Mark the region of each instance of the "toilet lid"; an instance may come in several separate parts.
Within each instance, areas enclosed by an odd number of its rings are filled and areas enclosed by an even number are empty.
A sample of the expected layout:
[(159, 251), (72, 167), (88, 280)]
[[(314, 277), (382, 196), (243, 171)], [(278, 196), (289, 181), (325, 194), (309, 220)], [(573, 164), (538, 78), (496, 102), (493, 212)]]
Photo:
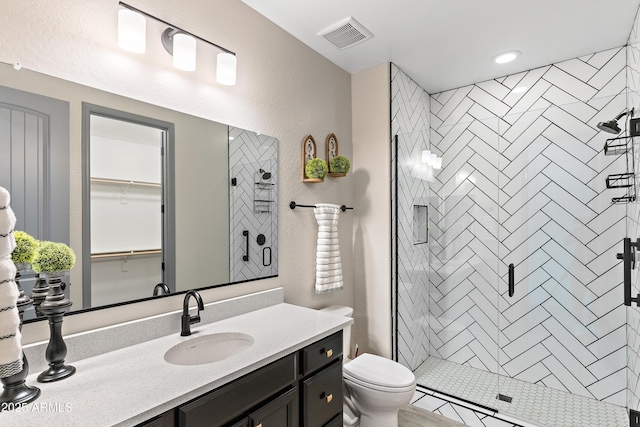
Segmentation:
[(390, 388), (401, 388), (410, 386), (415, 384), (415, 375), (407, 368), (398, 363), (380, 356), (364, 353), (349, 363), (343, 366), (344, 373), (364, 383)]

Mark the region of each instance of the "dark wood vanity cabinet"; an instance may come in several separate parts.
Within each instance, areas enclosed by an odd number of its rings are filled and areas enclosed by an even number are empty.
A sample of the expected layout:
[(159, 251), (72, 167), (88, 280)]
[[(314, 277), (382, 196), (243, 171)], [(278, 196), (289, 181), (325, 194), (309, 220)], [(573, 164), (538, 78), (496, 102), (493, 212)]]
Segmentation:
[(336, 333), (240, 378), (160, 416), (140, 425), (147, 427), (244, 427), (325, 427), (342, 426), (342, 330)]
[(304, 427), (322, 427), (326, 425), (337, 415), (342, 413), (343, 398), (342, 389), (342, 365), (341, 361), (336, 361), (327, 368), (304, 380), (301, 387), (302, 391), (302, 423)]
[[(277, 401), (281, 394), (286, 394), (291, 389), (297, 389), (297, 354), (294, 353), (246, 375), (222, 387), (178, 408), (177, 413), (179, 427), (221, 427), (235, 424), (236, 420), (247, 417), (256, 412), (257, 408), (263, 408), (273, 400)], [(298, 424), (279, 424), (283, 427), (295, 426)], [(263, 423), (263, 427), (268, 426)]]
[(342, 385), (342, 330), (300, 350), (302, 361), (301, 365), (303, 378), (300, 383), (301, 395), (301, 426), (306, 427), (323, 427), (331, 425), (337, 417), (342, 426), (342, 406), (343, 402)]

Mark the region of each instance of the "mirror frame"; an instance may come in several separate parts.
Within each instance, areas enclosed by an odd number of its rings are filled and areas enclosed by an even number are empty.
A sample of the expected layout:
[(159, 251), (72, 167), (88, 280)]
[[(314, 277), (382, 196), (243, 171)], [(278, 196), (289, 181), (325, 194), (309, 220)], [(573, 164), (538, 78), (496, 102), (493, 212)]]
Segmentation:
[[(85, 307), (65, 313), (65, 316), (87, 313), (94, 311), (119, 307), (130, 304), (134, 304), (157, 300), (160, 298), (171, 297), (186, 293), (189, 289), (174, 292), (174, 293), (152, 296), (124, 301), (95, 307)], [(49, 75), (33, 70), (24, 69), (24, 70), (41, 76), (45, 79), (50, 79), (59, 80), (68, 84), (86, 86), (87, 88), (108, 94), (125, 97), (138, 102), (146, 102), (141, 100), (123, 95), (104, 91), (98, 88), (89, 86), (73, 81)], [(275, 278), (279, 276), (276, 270), (276, 274), (237, 281), (221, 283), (194, 288), (192, 289), (203, 290), (212, 289), (262, 280)], [(85, 171), (85, 167), (84, 163), (88, 161), (88, 153), (84, 153), (84, 143), (81, 147), (82, 152), (81, 155), (82, 168), (81, 172), (82, 188), (82, 199), (81, 204), (84, 211), (87, 198), (85, 194), (88, 190), (87, 184), (89, 181)], [(92, 106), (91, 112), (108, 111), (110, 116), (115, 112), (123, 112), (120, 110), (116, 110), (82, 101), (83, 110), (80, 117), (84, 120), (84, 105)], [(165, 209), (167, 209), (167, 205), (171, 205), (170, 209), (176, 209), (171, 203), (175, 203), (175, 195), (172, 190), (167, 196), (165, 203)], [(24, 320), (24, 324), (47, 321), (47, 318), (41, 316), (27, 319)], [(26, 92), (30, 92), (28, 88), (19, 88), (9, 83), (6, 87)], [(36, 91), (36, 94), (57, 99), (55, 95)], [(83, 140), (88, 137), (85, 133), (89, 131), (83, 127), (81, 130), (81, 139)], [(83, 235), (81, 241), (84, 249), (85, 245), (89, 244)], [(175, 148), (174, 141), (170, 142), (168, 140), (167, 147)], [(82, 227), (85, 227), (86, 215), (82, 214)], [(175, 224), (173, 223), (169, 232), (175, 234)], [(148, 116), (139, 116), (144, 118), (146, 123), (148, 123)], [(175, 138), (175, 132), (169, 132), (170, 136)], [(277, 142), (279, 147), (280, 140), (277, 137), (273, 137)], [(130, 118), (137, 116), (132, 113), (128, 113)], [(276, 161), (278, 165), (280, 161), (278, 154)], [(224, 124), (229, 127), (238, 127), (233, 125)], [(168, 168), (173, 168), (175, 165), (167, 165)], [(82, 277), (83, 281), (85, 273), (83, 268)], [(1, 64), (9, 67), (11, 64)], [(276, 213), (278, 210), (276, 199)], [(83, 258), (83, 263), (87, 261)], [(175, 278), (175, 271), (173, 273)]]

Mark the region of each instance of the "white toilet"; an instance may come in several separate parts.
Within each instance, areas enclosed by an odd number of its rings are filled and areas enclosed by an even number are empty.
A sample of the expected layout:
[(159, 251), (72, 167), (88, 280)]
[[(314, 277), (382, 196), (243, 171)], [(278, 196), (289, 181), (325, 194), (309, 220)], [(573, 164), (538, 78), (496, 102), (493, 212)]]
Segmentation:
[[(415, 392), (416, 382), (414, 374), (407, 368), (398, 363), (386, 358), (366, 353), (361, 355), (353, 360), (348, 359), (351, 340), (350, 327), (346, 327), (343, 333), (343, 357), (344, 409), (343, 422), (345, 427), (398, 427), (398, 412), (401, 407), (409, 403)], [(351, 317), (353, 313), (353, 308), (341, 306), (332, 306), (322, 310), (347, 317)]]

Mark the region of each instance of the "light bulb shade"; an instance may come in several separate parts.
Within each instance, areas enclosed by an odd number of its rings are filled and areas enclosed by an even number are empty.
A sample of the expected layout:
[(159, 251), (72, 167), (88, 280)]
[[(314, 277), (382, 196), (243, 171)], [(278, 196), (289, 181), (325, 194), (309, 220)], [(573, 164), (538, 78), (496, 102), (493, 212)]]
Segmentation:
[(439, 157), (435, 154), (433, 152), (430, 156), (428, 163), (429, 165), (433, 167), (435, 165), (436, 159)]
[(176, 33), (173, 37), (173, 65), (177, 68), (186, 71), (194, 71), (196, 68), (196, 39), (192, 36), (182, 33)]
[(217, 58), (216, 81), (223, 85), (227, 85), (231, 86), (236, 84), (236, 70), (237, 60), (235, 55), (228, 53), (223, 52), (218, 54)]
[(125, 50), (136, 53), (144, 53), (146, 49), (146, 20), (144, 16), (138, 13), (128, 9), (121, 9), (118, 13), (118, 46)]
[(438, 170), (442, 168), (442, 159), (441, 157), (437, 157), (435, 160), (435, 161), (432, 166), (433, 168)]
[(422, 153), (421, 162), (423, 163), (427, 163), (429, 162), (431, 153), (430, 150), (423, 150)]

